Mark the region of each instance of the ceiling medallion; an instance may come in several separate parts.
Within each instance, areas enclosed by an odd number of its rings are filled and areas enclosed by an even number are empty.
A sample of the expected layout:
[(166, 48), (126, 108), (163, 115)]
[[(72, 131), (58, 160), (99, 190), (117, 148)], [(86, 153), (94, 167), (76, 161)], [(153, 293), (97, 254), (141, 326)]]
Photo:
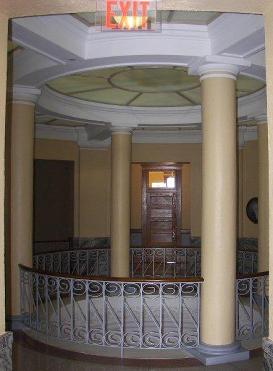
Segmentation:
[(161, 31), (161, 23), (157, 17), (157, 0), (115, 0), (97, 0), (97, 8), (95, 16), (96, 29), (102, 32), (122, 32), (126, 31), (141, 32), (155, 32)]

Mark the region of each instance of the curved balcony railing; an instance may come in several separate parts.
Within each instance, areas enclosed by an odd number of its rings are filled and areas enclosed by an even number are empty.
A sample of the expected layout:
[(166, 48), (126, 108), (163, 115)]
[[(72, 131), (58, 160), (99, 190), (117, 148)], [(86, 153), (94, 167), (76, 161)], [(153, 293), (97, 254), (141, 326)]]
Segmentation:
[[(20, 266), (21, 282), (21, 312), (24, 324), (28, 327), (47, 336), (79, 343), (120, 348), (123, 355), (123, 349), (133, 348), (140, 349), (176, 349), (197, 347), (199, 343), (200, 293), (203, 278), (181, 278), (161, 280), (151, 279), (138, 279), (128, 278), (122, 279), (71, 275), (41, 272), (24, 266)], [(264, 272), (237, 277), (235, 290), (236, 300), (236, 339), (242, 341), (268, 336), (268, 272)]]
[(250, 275), (238, 276), (236, 282), (236, 338), (239, 340), (245, 340), (267, 336), (268, 332), (268, 318), (269, 314), (268, 311), (269, 307), (268, 294), (268, 272), (263, 272)]
[[(131, 277), (138, 278), (165, 278), (188, 277), (199, 277), (201, 268), (201, 249), (197, 247), (161, 248), (130, 248), (130, 271)], [(86, 248), (84, 249), (79, 249), (41, 253), (34, 255), (34, 260), (33, 264), (35, 269), (63, 274), (72, 274), (94, 276), (110, 276), (110, 248)], [(237, 274), (251, 274), (257, 272), (257, 252), (240, 250), (237, 253)]]
[(25, 325), (45, 335), (65, 340), (99, 346), (119, 347), (123, 349), (128, 348), (155, 349), (178, 349), (198, 346), (199, 341), (200, 288), (203, 278), (192, 278), (160, 280), (138, 279), (120, 279), (97, 277), (84, 277), (61, 274), (45, 273), (22, 266), (20, 266), (21, 282), (21, 313)]

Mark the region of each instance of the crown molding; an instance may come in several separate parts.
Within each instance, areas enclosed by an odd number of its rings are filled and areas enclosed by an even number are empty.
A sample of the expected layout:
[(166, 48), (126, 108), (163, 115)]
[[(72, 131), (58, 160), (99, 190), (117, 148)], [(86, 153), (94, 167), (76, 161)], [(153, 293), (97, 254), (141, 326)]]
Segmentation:
[[(73, 120), (88, 121), (92, 120), (97, 122), (110, 123), (114, 126), (128, 127), (133, 128), (142, 125), (173, 125), (185, 125), (201, 123), (201, 106), (183, 107), (162, 107), (154, 108), (132, 107), (111, 105), (89, 102), (63, 95), (52, 90), (44, 86), (39, 102), (39, 107), (46, 110), (48, 114), (65, 116), (67, 118), (71, 117)], [(245, 97), (239, 98), (238, 103), (238, 117), (243, 117), (248, 119), (266, 113), (266, 90), (263, 89), (253, 94)]]
[[(109, 146), (111, 142), (111, 134), (104, 140), (89, 139), (87, 130), (85, 128), (81, 127), (72, 128), (41, 124), (36, 124), (35, 129), (35, 138), (40, 139), (58, 140), (67, 141), (75, 141), (81, 149), (85, 149), (106, 150)], [(146, 144), (176, 144), (174, 143), (195, 144), (202, 143), (202, 129), (197, 130), (177, 130), (169, 132), (163, 131), (135, 130), (132, 134), (132, 143)], [(240, 148), (244, 147), (245, 143), (249, 141), (253, 141), (258, 140), (257, 127), (241, 126), (237, 128), (237, 143)]]
[(7, 101), (10, 102), (19, 104), (30, 105), (34, 106), (38, 99), (41, 93), (41, 90), (30, 86), (15, 85), (13, 86), (8, 88), (7, 91), (8, 92), (7, 97)]

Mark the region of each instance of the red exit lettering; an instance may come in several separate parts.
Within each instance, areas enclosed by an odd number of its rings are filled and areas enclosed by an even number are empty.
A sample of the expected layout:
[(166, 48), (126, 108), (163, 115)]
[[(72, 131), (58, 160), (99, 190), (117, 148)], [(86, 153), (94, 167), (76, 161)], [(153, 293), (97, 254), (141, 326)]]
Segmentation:
[[(141, 28), (146, 30), (147, 26), (147, 9), (150, 3), (151, 2), (145, 1), (127, 1), (107, 0), (106, 9), (106, 28), (116, 29), (117, 27), (120, 29), (135, 29), (139, 26), (137, 22), (138, 7), (140, 6), (141, 12)], [(121, 16), (119, 16), (120, 19), (118, 23), (112, 23), (111, 20), (117, 15), (113, 9), (112, 6), (118, 6), (120, 10)], [(133, 19), (133, 24), (129, 24), (129, 17)], [(128, 15), (129, 11), (131, 11), (131, 16)], [(132, 3), (132, 8), (131, 6)]]

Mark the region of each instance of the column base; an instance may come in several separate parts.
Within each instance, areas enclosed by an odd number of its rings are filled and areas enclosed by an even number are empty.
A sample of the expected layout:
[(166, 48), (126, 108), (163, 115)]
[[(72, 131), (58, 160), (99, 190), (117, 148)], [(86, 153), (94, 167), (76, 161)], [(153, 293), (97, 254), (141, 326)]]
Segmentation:
[(6, 328), (11, 331), (21, 330), (25, 328), (25, 326), (23, 320), (23, 316), (19, 315), (13, 315), (15, 316), (8, 315), (6, 318)]
[(12, 332), (7, 332), (0, 334), (0, 370), (11, 371), (12, 371), (12, 350), (13, 336)]
[(271, 339), (267, 338), (263, 338), (263, 342), (264, 358), (264, 370), (267, 371), (272, 371), (273, 369), (273, 342)]
[(193, 356), (199, 360), (205, 365), (213, 365), (227, 363), (235, 362), (249, 359), (249, 351), (241, 347), (240, 343), (236, 342), (229, 345), (211, 345), (200, 343), (199, 347), (195, 349), (188, 350)]

